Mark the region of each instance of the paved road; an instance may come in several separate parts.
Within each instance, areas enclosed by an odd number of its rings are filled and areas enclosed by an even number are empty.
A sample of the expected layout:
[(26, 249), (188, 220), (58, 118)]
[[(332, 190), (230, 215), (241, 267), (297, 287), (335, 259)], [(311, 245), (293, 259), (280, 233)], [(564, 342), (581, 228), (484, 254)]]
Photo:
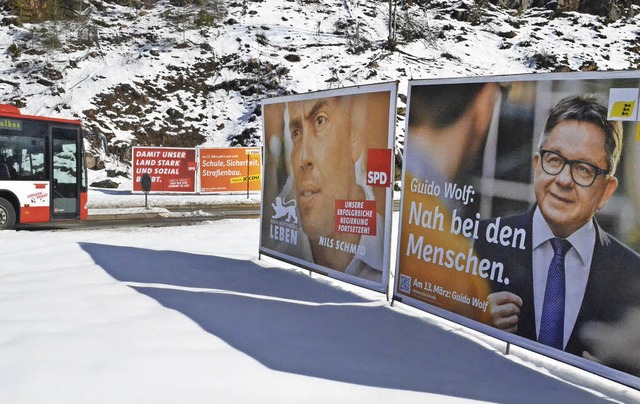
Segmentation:
[(160, 209), (123, 209), (117, 212), (111, 209), (106, 214), (98, 209), (94, 209), (87, 219), (82, 221), (58, 221), (50, 223), (25, 225), (16, 227), (20, 230), (80, 229), (139, 226), (167, 226), (186, 225), (206, 221), (236, 218), (260, 218), (260, 205), (214, 205), (193, 207), (167, 206)]

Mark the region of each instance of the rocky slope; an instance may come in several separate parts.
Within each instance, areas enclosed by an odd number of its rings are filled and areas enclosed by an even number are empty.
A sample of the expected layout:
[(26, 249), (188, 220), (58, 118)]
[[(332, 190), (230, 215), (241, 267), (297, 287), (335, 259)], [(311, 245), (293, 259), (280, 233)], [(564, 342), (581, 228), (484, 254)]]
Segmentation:
[(0, 50), (0, 102), (18, 105), (24, 113), (82, 119), (86, 127), (108, 138), (108, 151), (103, 150), (97, 137), (90, 142), (96, 170), (108, 169), (109, 176), (127, 176), (131, 145), (197, 146), (260, 145), (261, 98), (385, 81), (400, 81), (398, 149), (402, 142), (405, 85), (408, 79), (561, 71), (637, 69), (640, 65), (640, 18), (626, 16), (612, 22), (604, 17), (534, 7), (523, 12), (491, 6), (479, 8), (474, 1), (425, 1), (397, 8), (397, 47), (389, 49), (387, 24), (389, 12), (387, 1), (341, 0), (239, 0), (232, 2), (210, 0), (204, 5), (177, 6), (173, 1), (159, 1), (151, 8), (135, 8), (94, 0), (74, 21), (22, 24), (6, 10), (1, 12)]

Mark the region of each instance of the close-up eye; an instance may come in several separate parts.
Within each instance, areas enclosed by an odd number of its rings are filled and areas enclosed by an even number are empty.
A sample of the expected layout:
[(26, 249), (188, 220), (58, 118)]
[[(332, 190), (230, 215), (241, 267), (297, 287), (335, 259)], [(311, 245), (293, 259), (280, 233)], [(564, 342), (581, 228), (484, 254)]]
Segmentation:
[(578, 163), (580, 164), (576, 164), (577, 168), (577, 170), (581, 173), (585, 174), (590, 175), (595, 171), (591, 166), (586, 163)]
[(547, 160), (550, 164), (557, 165), (561, 165), (563, 161), (562, 160), (559, 156), (550, 154), (547, 159)]
[(327, 118), (323, 115), (320, 115), (316, 117), (316, 125), (319, 126), (320, 126), (327, 122), (326, 121)]
[(294, 139), (298, 137), (301, 133), (302, 132), (298, 129), (296, 129), (292, 131), (291, 134), (292, 139)]

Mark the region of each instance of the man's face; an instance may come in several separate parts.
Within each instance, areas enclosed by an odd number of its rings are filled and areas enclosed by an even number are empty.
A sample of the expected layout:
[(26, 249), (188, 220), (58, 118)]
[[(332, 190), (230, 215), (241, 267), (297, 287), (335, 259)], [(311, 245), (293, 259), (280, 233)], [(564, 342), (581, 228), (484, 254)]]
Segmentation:
[[(534, 157), (534, 187), (537, 202), (543, 216), (553, 232), (558, 237), (567, 237), (577, 230), (591, 219), (597, 209), (601, 209), (617, 187), (617, 180), (613, 177), (608, 178), (599, 174), (591, 187), (584, 187), (575, 183), (571, 176), (569, 163), (556, 175), (547, 174), (542, 168), (540, 154), (536, 153)], [(605, 158), (605, 133), (598, 127), (591, 123), (572, 120), (568, 120), (560, 123), (552, 130), (542, 149), (556, 152), (568, 159), (585, 161), (602, 169), (608, 169)]]
[(307, 101), (293, 102), (288, 105), (290, 117), (289, 126), (293, 144), (291, 159), (295, 182), (298, 206), (304, 231), (311, 237), (330, 236), (334, 230), (335, 222), (335, 199), (351, 199), (355, 184), (354, 167), (352, 156), (350, 117), (350, 109), (344, 99), (335, 97)]

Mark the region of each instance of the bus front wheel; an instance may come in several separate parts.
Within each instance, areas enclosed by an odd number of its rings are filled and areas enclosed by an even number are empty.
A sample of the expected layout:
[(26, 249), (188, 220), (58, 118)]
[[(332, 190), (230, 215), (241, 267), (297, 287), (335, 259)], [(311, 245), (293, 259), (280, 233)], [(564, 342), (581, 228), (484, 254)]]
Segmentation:
[(0, 229), (11, 229), (14, 227), (16, 218), (15, 211), (13, 205), (7, 200), (3, 198), (0, 198)]

